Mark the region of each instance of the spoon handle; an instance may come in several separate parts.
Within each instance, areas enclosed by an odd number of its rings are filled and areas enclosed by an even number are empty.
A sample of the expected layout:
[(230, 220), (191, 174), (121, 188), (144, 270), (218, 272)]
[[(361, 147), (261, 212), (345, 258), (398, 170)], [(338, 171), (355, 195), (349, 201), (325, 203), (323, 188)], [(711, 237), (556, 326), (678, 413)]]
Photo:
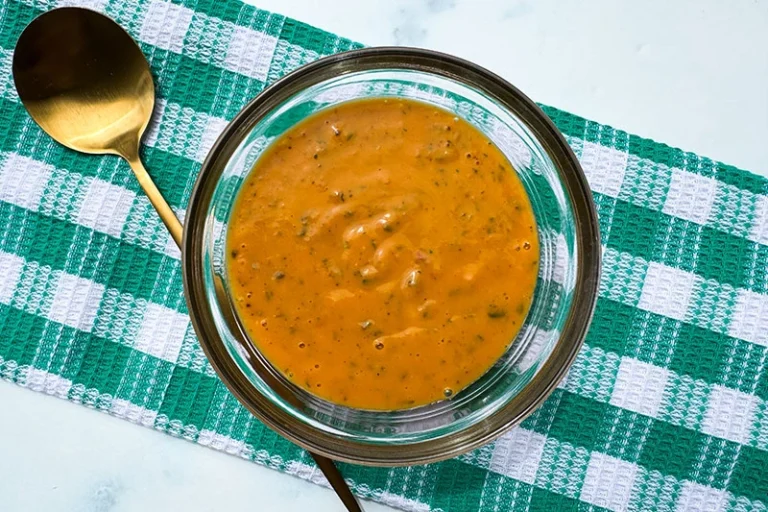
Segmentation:
[(143, 165), (138, 155), (126, 158), (136, 177), (141, 187), (171, 235), (176, 244), (181, 248), (183, 233), (183, 225), (166, 201)]
[(312, 457), (346, 508), (348, 512), (363, 512), (361, 505), (350, 489), (334, 462), (330, 459), (311, 452), (309, 452)]
[[(183, 225), (164, 198), (149, 175), (138, 156), (124, 157), (130, 165), (140, 185), (178, 246), (181, 248), (183, 232)], [(363, 512), (356, 498), (352, 493), (336, 465), (331, 459), (309, 452), (316, 463), (349, 512)]]

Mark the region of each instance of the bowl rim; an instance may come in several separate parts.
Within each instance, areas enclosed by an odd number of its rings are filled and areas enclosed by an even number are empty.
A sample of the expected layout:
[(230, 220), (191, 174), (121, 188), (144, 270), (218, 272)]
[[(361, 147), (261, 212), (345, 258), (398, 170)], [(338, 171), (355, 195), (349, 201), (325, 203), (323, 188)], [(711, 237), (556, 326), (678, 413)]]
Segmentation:
[[(501, 77), (476, 64), (454, 56), (431, 50), (405, 47), (370, 47), (340, 53), (321, 58), (298, 68), (267, 87), (253, 99), (229, 122), (213, 145), (202, 165), (188, 204), (182, 248), (183, 285), (192, 324), (205, 354), (218, 376), (243, 406), (268, 426), (292, 442), (312, 452), (340, 461), (373, 466), (395, 466), (430, 463), (458, 456), (493, 440), (525, 419), (548, 398), (566, 374), (583, 344), (597, 301), (601, 263), (601, 249), (597, 213), (585, 175), (577, 158), (553, 122), (531, 99)], [(521, 119), (552, 160), (568, 193), (575, 221), (577, 266), (572, 303), (559, 338), (552, 351), (537, 373), (512, 400), (480, 422), (438, 438), (398, 445), (366, 444), (339, 438), (293, 418), (254, 388), (234, 362), (220, 338), (210, 314), (206, 313), (208, 303), (203, 274), (203, 239), (205, 221), (215, 187), (231, 155), (253, 126), (284, 101), (307, 87), (348, 72), (379, 70), (380, 69), (408, 69), (434, 74), (475, 87)]]

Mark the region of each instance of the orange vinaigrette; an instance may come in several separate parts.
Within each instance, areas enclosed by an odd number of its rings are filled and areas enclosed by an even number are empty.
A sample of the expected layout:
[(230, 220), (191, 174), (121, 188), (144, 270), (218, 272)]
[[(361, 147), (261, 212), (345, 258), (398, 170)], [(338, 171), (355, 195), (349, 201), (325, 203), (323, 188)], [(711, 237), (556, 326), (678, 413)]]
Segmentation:
[(538, 270), (539, 247), (533, 211), (523, 186), (504, 154), (480, 131), (447, 111), (413, 100), (376, 98), (348, 102), (317, 113), (288, 130), (267, 149), (244, 182), (233, 209), (227, 235), (228, 273), (238, 315), (255, 347), (293, 383), (326, 400), (351, 407), (374, 410), (404, 409), (438, 401), (463, 389), (484, 374), (504, 352), (519, 331), (532, 301)]

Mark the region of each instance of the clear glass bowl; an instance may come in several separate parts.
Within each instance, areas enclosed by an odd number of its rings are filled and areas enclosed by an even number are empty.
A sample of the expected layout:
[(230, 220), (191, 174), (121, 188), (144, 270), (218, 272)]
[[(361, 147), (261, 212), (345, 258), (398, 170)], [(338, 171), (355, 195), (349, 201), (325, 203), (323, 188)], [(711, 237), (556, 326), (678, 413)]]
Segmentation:
[[(204, 163), (187, 212), (183, 257), (185, 288), (193, 324), (209, 360), (229, 389), (252, 413), (287, 438), (312, 451), (334, 459), (369, 465), (399, 465), (425, 463), (452, 457), (490, 441), (529, 415), (555, 388), (565, 374), (582, 344), (596, 302), (600, 264), (600, 248), (597, 218), (587, 183), (578, 161), (551, 121), (531, 100), (501, 78), (469, 62), (435, 52), (404, 48), (372, 48), (335, 55), (304, 66), (263, 91), (227, 126)], [(540, 272), (532, 307), (521, 331), (502, 358), (480, 379), (448, 400), (426, 406), (391, 412), (357, 410), (332, 404), (293, 385), (269, 364), (248, 340), (234, 310), (229, 291), (224, 252), (228, 219), (242, 181), (269, 143), (305, 117), (337, 103), (364, 97), (396, 97), (416, 99), (448, 109), (480, 129), (505, 153), (519, 175), (532, 201), (540, 242)]]

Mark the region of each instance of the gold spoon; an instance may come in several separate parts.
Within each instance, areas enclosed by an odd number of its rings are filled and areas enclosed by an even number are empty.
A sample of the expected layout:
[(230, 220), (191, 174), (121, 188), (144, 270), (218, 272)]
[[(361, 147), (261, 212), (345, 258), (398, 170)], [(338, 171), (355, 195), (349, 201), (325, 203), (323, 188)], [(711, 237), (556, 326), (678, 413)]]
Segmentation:
[[(19, 97), (32, 118), (55, 140), (73, 150), (93, 154), (115, 154), (125, 159), (131, 167), (139, 183), (176, 243), (181, 248), (183, 226), (159, 191), (141, 162), (139, 154), (139, 142), (150, 120), (154, 105), (154, 85), (148, 64), (140, 49), (127, 33), (114, 21), (96, 12), (80, 8), (60, 8), (44, 13), (29, 24), (20, 36), (13, 57), (13, 75)], [(310, 454), (350, 512), (362, 511), (360, 506), (332, 460), (315, 454)]]

